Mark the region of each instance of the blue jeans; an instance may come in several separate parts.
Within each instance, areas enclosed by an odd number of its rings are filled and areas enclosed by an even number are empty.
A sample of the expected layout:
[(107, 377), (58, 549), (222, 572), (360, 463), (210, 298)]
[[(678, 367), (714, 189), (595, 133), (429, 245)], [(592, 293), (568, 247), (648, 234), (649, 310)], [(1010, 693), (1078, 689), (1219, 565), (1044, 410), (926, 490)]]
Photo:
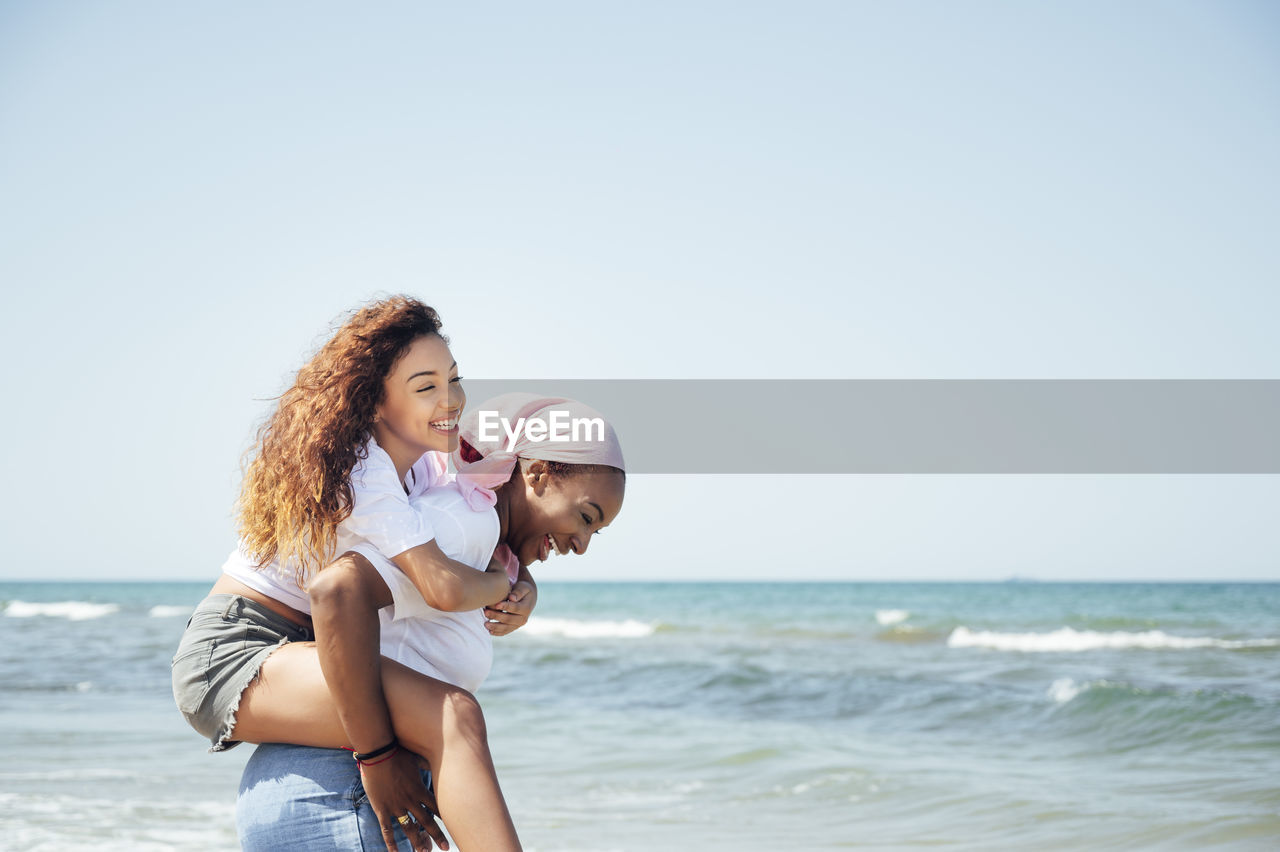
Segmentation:
[[(245, 852), (278, 852), (282, 850), (350, 852), (386, 852), (378, 822), (365, 794), (358, 769), (349, 751), (280, 744), (265, 744), (258, 746), (243, 771), (236, 808), (236, 820), (239, 839)], [(400, 850), (412, 850), (398, 826), (396, 832)], [(423, 772), (424, 784), (429, 784), (431, 774)]]

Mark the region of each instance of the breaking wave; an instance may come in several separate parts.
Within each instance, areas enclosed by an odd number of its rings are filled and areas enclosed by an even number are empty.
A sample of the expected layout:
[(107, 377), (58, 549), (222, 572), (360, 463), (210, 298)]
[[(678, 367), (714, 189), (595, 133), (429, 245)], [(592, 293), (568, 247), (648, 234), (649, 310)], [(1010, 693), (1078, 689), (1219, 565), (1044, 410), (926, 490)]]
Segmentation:
[(655, 626), (635, 620), (617, 621), (588, 621), (568, 619), (532, 617), (520, 632), (536, 636), (557, 636), (569, 638), (642, 638), (652, 635), (655, 631)]
[(191, 606), (177, 605), (156, 605), (151, 608), (147, 614), (151, 617), (161, 618), (186, 616), (191, 614), (193, 610)]
[(75, 621), (94, 619), (118, 612), (120, 608), (117, 604), (76, 601), (37, 603), (14, 600), (8, 604), (4, 611), (5, 616), (19, 618), (42, 617), (60, 617)]
[(946, 641), (949, 648), (985, 648), (997, 650), (1037, 653), (1052, 652), (1076, 652), (1103, 649), (1193, 649), (1209, 648), (1235, 649), (1280, 647), (1280, 639), (1231, 640), (1209, 637), (1187, 637), (1171, 635), (1158, 630), (1139, 632), (1114, 632), (1080, 631), (1067, 627), (1045, 633), (1006, 633), (990, 631), (975, 631), (960, 625), (954, 629)]

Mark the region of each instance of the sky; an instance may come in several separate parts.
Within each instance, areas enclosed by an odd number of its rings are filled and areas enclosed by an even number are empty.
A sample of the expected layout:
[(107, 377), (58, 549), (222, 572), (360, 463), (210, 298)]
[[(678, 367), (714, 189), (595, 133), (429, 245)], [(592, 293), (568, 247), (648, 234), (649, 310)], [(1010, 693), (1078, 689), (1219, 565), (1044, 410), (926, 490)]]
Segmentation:
[[(506, 379), (1280, 379), (1280, 12), (1269, 2), (957, 2), (342, 3), (134, 2), (58, 4), (0, 1), (0, 357), (3, 361), (5, 478), (0, 510), (7, 550), (0, 578), (212, 580), (235, 540), (233, 510), (241, 457), (271, 402), (343, 313), (381, 294), (408, 292), (439, 309), (464, 377)], [(1278, 475), (751, 475), (630, 477), (625, 510), (585, 556), (553, 558), (539, 578), (617, 580), (1192, 580), (1280, 580)], [(779, 420), (777, 454), (814, 428), (773, 389), (752, 394), (747, 383), (739, 416)]]

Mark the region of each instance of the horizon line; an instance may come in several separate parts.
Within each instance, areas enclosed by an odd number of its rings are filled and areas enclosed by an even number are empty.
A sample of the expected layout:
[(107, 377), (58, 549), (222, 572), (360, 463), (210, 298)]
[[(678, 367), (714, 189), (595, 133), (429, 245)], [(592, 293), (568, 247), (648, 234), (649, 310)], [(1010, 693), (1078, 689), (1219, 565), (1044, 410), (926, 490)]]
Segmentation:
[[(869, 579), (789, 578), (726, 579), (722, 578), (669, 578), (647, 579), (621, 578), (564, 578), (539, 580), (539, 583), (568, 584), (718, 584), (726, 585), (778, 584), (810, 585), (823, 584), (891, 584), (918, 583), (949, 584), (1053, 585), (1080, 584), (1116, 585), (1127, 584), (1280, 584), (1280, 578), (1173, 578), (1069, 579), (1055, 578), (1047, 579), (1018, 576), (999, 579), (924, 578)], [(195, 579), (113, 578), (66, 578), (0, 578), (0, 583), (57, 584), (61, 583), (112, 584), (140, 583), (161, 584), (212, 584), (209, 580)]]

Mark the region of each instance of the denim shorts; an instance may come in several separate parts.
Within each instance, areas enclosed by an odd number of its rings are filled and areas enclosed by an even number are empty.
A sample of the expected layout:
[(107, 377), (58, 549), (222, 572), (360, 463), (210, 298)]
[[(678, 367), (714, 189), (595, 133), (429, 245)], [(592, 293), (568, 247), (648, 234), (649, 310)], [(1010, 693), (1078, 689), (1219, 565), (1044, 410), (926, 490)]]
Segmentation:
[[(378, 821), (362, 785), (359, 770), (349, 751), (280, 744), (260, 744), (245, 766), (236, 803), (237, 835), (245, 852), (387, 852)], [(399, 851), (411, 852), (411, 847), (400, 826), (394, 826)], [(431, 773), (423, 772), (424, 787), (430, 789)]]
[(172, 687), (177, 706), (194, 729), (211, 740), (211, 751), (221, 751), (239, 744), (228, 738), (233, 730), (242, 693), (254, 679), (268, 656), (286, 642), (313, 640), (311, 629), (296, 624), (251, 600), (237, 595), (215, 594), (204, 599), (196, 608), (187, 626), (172, 662)]

